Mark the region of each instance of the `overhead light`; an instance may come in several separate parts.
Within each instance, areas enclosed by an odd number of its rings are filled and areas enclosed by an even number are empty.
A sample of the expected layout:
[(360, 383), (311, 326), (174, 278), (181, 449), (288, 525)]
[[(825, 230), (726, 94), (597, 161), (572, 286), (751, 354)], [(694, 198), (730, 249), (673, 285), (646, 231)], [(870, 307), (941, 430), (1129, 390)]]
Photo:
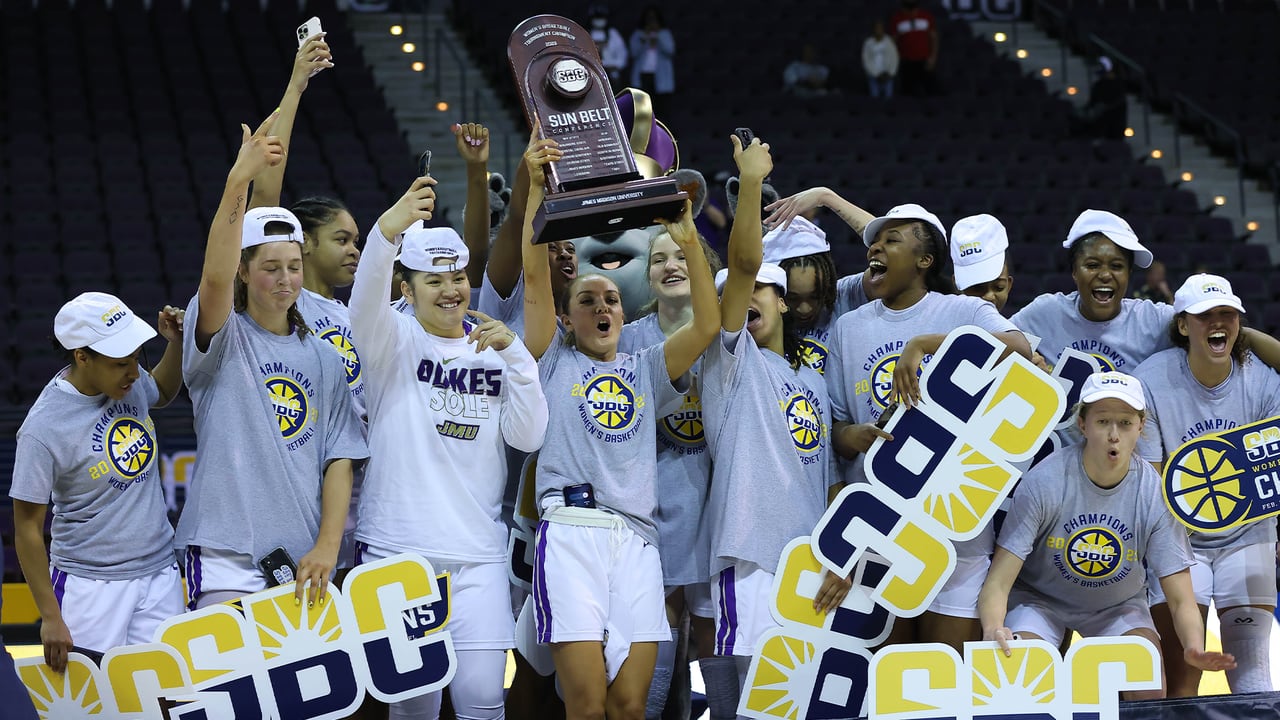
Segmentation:
[(1052, 76), (1053, 72), (1051, 68), (1045, 67), (1040, 70), (1040, 75), (1045, 78), (1048, 78)]
[(439, 101), (436, 105), (436, 109), (440, 112), (446, 112), (449, 108), (449, 104), (445, 101)]
[(993, 36), (994, 41), (998, 43), (1006, 42), (1007, 38), (1006, 33), (1002, 32), (996, 32)]
[(1018, 49), (1015, 53), (1016, 57), (1020, 59), (1024, 59), (1028, 57), (1028, 52), (1024, 49)]
[(1193, 173), (1189, 171), (1183, 171), (1180, 176), (1181, 181), (1185, 183), (1190, 182), (1194, 179)]
[(425, 68), (425, 64), (421, 61), (415, 61), (411, 66), (412, 70), (416, 72), (422, 72)]
[(1246, 229), (1250, 232), (1255, 232), (1259, 229), (1260, 225), (1257, 221), (1250, 221), (1246, 223)]
[(398, 24), (390, 25), (389, 31), (392, 36), (398, 36), (402, 35), (404, 30), (402, 26)]
[(1075, 86), (1068, 86), (1066, 89), (1067, 94), (1070, 96), (1074, 96), (1078, 94), (1078, 88)]
[(407, 54), (415, 52), (416, 48), (415, 44), (411, 42), (405, 42), (401, 47), (402, 51)]
[(1227, 201), (1225, 196), (1221, 195), (1216, 195), (1213, 199), (1213, 204), (1218, 207), (1221, 207), (1225, 205)]
[(1126, 127), (1124, 132), (1124, 136), (1128, 138), (1134, 137), (1135, 133), (1134, 129), (1130, 127)]

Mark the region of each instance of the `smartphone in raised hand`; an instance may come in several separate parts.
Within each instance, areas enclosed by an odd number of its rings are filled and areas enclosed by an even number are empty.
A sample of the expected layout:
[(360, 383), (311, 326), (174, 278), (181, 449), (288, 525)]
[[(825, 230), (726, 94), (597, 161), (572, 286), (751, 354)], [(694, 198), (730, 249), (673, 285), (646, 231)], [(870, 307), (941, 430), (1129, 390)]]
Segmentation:
[[(432, 153), (430, 150), (425, 150), (420, 156), (418, 162), (418, 173), (417, 177), (425, 177), (429, 176)], [(423, 219), (422, 224), (425, 229), (427, 226), (427, 221)]]
[(739, 139), (743, 149), (747, 148), (755, 137), (753, 132), (750, 128), (744, 127), (738, 127), (740, 128), (735, 128), (734, 133)]
[(321, 33), (322, 29), (320, 21), (317, 17), (312, 17), (298, 27), (296, 32), (298, 43), (300, 49), (306, 42), (310, 38)]

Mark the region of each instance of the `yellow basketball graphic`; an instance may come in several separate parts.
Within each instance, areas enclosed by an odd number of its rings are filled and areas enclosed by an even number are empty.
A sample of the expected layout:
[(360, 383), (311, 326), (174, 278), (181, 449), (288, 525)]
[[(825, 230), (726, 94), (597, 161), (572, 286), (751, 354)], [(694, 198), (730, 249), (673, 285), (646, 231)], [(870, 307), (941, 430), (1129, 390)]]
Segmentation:
[(823, 375), (825, 368), (825, 363), (828, 356), (828, 350), (826, 346), (811, 337), (806, 337), (801, 340), (800, 345), (800, 356), (803, 363)]
[(264, 380), (282, 436), (286, 439), (294, 437), (305, 427), (308, 415), (308, 400), (301, 387), (291, 379), (283, 376), (274, 376)]
[(812, 452), (818, 448), (821, 441), (822, 419), (807, 398), (800, 394), (795, 394), (788, 400), (785, 409), (790, 434), (797, 449), (803, 452)]
[(347, 381), (349, 385), (354, 385), (359, 381), (361, 372), (361, 363), (355, 348), (347, 337), (343, 334), (339, 328), (331, 327), (320, 334), (320, 338), (330, 343), (338, 352), (343, 361), (346, 372)]
[(690, 393), (685, 396), (679, 410), (663, 418), (662, 424), (668, 435), (680, 443), (690, 445), (703, 442), (704, 435), (700, 397)]
[(1243, 472), (1234, 466), (1229, 457), (1234, 448), (1229, 442), (1215, 438), (1204, 438), (1199, 441), (1183, 447), (1171, 459), (1165, 473), (1165, 491), (1170, 508), (1181, 521), (1196, 528), (1212, 530), (1230, 527), (1247, 514), (1251, 503), (1245, 498), (1241, 484)]
[(116, 473), (126, 479), (134, 478), (149, 468), (155, 458), (156, 446), (153, 434), (147, 426), (133, 417), (123, 417), (116, 420), (109, 428), (106, 435), (106, 448), (108, 457)]
[(1063, 554), (1067, 564), (1078, 576), (1089, 579), (1100, 579), (1108, 577), (1116, 571), (1124, 554), (1123, 546), (1119, 538), (1108, 529), (1096, 526), (1091, 526), (1078, 531), (1068, 538)]
[(1102, 372), (1113, 372), (1117, 371), (1117, 367), (1109, 358), (1095, 353), (1091, 353), (1091, 356), (1100, 368)]
[(872, 395), (874, 402), (878, 408), (885, 409), (890, 403), (890, 396), (893, 386), (893, 375), (899, 355), (894, 354), (880, 361), (872, 370), (870, 379)]
[(603, 374), (590, 381), (585, 390), (586, 404), (593, 419), (600, 425), (610, 430), (624, 430), (633, 423), (636, 417), (635, 396), (633, 390), (616, 374)]

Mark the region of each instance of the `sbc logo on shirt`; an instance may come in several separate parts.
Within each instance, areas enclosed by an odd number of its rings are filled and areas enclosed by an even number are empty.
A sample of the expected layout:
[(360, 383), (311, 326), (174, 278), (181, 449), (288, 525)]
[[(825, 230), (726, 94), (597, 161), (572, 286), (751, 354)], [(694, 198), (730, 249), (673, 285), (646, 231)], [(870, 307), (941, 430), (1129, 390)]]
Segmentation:
[[(883, 359), (874, 366), (871, 372), (869, 381), (870, 389), (874, 403), (876, 415), (890, 404), (890, 397), (893, 387), (893, 377), (900, 355), (894, 354)], [(926, 355), (921, 362), (921, 367), (917, 369), (917, 378), (921, 377), (925, 366), (931, 359), (933, 355)], [(859, 394), (865, 391), (857, 389)]]
[(354, 386), (359, 382), (361, 373), (361, 365), (358, 353), (348, 337), (337, 327), (330, 327), (319, 334), (320, 338), (330, 343), (337, 351), (344, 364), (348, 386)]
[(822, 421), (814, 407), (804, 395), (798, 393), (791, 396), (784, 404), (784, 413), (788, 422), (789, 433), (797, 450), (806, 454), (813, 452), (820, 448), (822, 433)]
[(617, 375), (611, 374), (603, 374), (593, 379), (585, 388), (585, 404), (595, 422), (609, 430), (626, 430), (636, 419), (636, 407), (634, 390)]
[(685, 395), (679, 410), (663, 418), (662, 423), (666, 433), (675, 441), (685, 445), (694, 445), (704, 442), (704, 433), (701, 404), (699, 396), (690, 393)]
[(152, 430), (144, 423), (132, 417), (121, 417), (112, 424), (108, 430), (106, 440), (107, 455), (115, 472), (125, 479), (133, 479), (150, 467), (155, 457), (156, 446)]
[(800, 356), (803, 363), (823, 375), (828, 354), (828, 350), (826, 346), (811, 337), (806, 337), (801, 340), (800, 345)]
[(1065, 560), (1072, 571), (1080, 577), (1088, 579), (1102, 579), (1110, 576), (1116, 571), (1124, 555), (1124, 549), (1119, 537), (1109, 530), (1101, 527), (1094, 526), (1080, 530), (1067, 539), (1064, 550)]
[(284, 376), (274, 376), (266, 379), (265, 383), (282, 436), (286, 439), (291, 439), (305, 427), (309, 413), (309, 404), (308, 399), (302, 388), (292, 379)]

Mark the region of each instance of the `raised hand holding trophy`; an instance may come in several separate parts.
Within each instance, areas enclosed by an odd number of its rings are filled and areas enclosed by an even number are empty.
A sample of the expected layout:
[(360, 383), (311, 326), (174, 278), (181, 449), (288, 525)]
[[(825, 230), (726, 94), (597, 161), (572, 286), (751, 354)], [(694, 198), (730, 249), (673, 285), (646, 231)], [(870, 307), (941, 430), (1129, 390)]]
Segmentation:
[(605, 70), (589, 32), (569, 19), (554, 15), (539, 15), (523, 21), (512, 32), (507, 53), (529, 126), (540, 126), (544, 137), (555, 139), (565, 156), (548, 166), (546, 198), (533, 219), (534, 242), (541, 243), (583, 237), (653, 225), (655, 218), (674, 218), (681, 212), (687, 196), (670, 177), (642, 179)]

